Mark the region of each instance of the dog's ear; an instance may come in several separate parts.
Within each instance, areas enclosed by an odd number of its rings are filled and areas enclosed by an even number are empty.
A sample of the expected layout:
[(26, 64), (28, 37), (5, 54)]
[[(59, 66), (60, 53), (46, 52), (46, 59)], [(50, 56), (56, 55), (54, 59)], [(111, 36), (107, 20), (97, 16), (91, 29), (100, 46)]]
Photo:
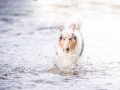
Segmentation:
[(63, 28), (61, 27), (57, 28), (61, 31), (59, 32), (62, 32)]
[(74, 32), (75, 30), (75, 24), (72, 24), (69, 28), (73, 30)]
[(78, 30), (78, 27), (77, 29), (75, 24), (72, 24), (70, 27), (70, 29), (74, 30), (72, 31)]
[(76, 40), (76, 35), (75, 37), (74, 33), (72, 33), (72, 37)]
[(60, 35), (59, 40), (62, 40), (62, 34), (63, 28), (61, 27), (57, 28), (60, 30)]

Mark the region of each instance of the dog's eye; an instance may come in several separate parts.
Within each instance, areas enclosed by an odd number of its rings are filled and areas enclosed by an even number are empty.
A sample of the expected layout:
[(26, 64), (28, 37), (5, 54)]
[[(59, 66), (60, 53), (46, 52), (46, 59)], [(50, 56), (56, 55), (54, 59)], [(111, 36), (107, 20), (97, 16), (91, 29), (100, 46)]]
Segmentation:
[(59, 39), (60, 39), (61, 41), (62, 37), (61, 35)]
[(72, 40), (72, 38), (69, 38), (69, 40)]
[(74, 38), (76, 41), (76, 36)]

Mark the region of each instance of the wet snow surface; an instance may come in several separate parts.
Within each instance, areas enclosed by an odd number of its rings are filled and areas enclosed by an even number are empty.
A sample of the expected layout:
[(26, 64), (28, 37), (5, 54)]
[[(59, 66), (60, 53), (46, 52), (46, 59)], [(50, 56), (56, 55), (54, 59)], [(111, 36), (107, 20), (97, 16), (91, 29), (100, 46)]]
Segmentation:
[[(89, 2), (89, 0), (86, 0), (82, 3), (84, 4), (78, 3), (83, 6), (78, 7), (77, 5), (77, 0), (74, 0), (74, 2), (69, 1), (69, 3), (65, 5), (61, 2), (65, 1), (51, 0), (54, 2), (50, 2), (49, 0), (42, 1), (18, 0), (20, 1), (14, 0), (0, 0), (0, 90), (16, 90), (20, 89), (25, 90), (80, 90), (120, 90), (120, 16), (119, 18), (120, 12), (120, 6), (119, 8), (120, 3), (116, 0), (116, 2), (108, 1), (108, 3), (103, 1), (99, 2), (94, 2), (96, 1)], [(49, 71), (53, 65), (53, 61), (55, 58), (55, 49), (56, 39), (59, 32), (57, 28), (58, 26), (62, 26), (72, 11), (76, 10), (76, 6), (77, 6), (84, 16), (84, 21), (81, 30), (83, 36), (85, 41), (85, 46), (84, 51), (82, 56), (79, 60), (79, 71), (77, 75), (61, 74), (63, 73)], [(57, 7), (58, 3), (59, 5), (60, 8)], [(56, 12), (56, 7), (58, 9)]]

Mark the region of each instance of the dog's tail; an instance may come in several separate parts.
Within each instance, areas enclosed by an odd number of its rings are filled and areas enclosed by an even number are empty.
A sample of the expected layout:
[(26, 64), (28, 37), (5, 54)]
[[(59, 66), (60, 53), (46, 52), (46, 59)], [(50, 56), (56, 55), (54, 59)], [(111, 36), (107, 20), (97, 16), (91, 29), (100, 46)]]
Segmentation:
[(74, 14), (73, 14), (65, 25), (66, 30), (67, 29), (71, 29), (70, 28), (72, 29), (76, 29), (80, 30), (80, 28), (82, 24), (83, 19), (82, 15), (78, 12)]

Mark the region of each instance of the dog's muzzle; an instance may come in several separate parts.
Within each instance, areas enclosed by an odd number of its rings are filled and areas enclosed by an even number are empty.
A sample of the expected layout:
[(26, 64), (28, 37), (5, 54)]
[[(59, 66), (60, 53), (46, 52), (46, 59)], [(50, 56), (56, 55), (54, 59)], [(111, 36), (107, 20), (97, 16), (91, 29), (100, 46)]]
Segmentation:
[(66, 49), (67, 54), (68, 53), (69, 53), (70, 50), (68, 46)]

